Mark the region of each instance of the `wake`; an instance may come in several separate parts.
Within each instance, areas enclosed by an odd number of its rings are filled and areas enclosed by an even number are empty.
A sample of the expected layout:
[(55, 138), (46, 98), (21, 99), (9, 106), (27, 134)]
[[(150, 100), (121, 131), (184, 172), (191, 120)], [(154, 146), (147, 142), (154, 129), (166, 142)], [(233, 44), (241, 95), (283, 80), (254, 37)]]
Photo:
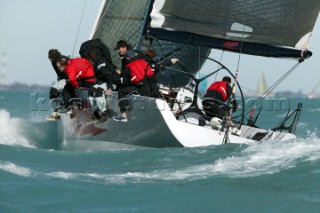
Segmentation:
[(6, 110), (0, 109), (0, 144), (12, 146), (21, 146), (31, 148), (35, 148), (35, 146), (24, 136), (24, 132), (26, 127), (26, 121), (22, 119), (16, 118), (10, 118), (10, 114)]
[(9, 173), (14, 174), (18, 176), (26, 177), (30, 177), (32, 174), (31, 170), (28, 168), (21, 166), (15, 164), (11, 162), (3, 162), (3, 164), (0, 160), (0, 170), (2, 170)]
[[(320, 153), (320, 139), (313, 137), (315, 138), (301, 139), (291, 142), (277, 142), (261, 144), (256, 144), (250, 145), (245, 149), (236, 154), (238, 156), (230, 156), (223, 159), (216, 160), (212, 163), (209, 163), (184, 167), (179, 169), (173, 168), (158, 170), (147, 172), (130, 172), (115, 174), (83, 173), (71, 173), (62, 171), (52, 172), (48, 176), (64, 179), (74, 179), (92, 182), (98, 182), (110, 184), (142, 183), (176, 181), (188, 181), (205, 179), (218, 176), (222, 176), (230, 178), (238, 178), (255, 177), (265, 175), (275, 174), (296, 167), (299, 163), (316, 161), (320, 160), (319, 151)], [(172, 161), (176, 160), (176, 156), (168, 156), (168, 157)]]
[[(145, 172), (137, 171), (124, 172), (113, 168), (111, 173), (100, 172), (102, 173), (92, 171), (86, 172), (84, 168), (77, 172), (65, 170), (51, 170), (43, 172), (33, 170), (29, 168), (17, 165), (11, 162), (0, 162), (0, 170), (20, 176), (27, 177), (31, 177), (35, 176), (44, 178), (63, 179), (69, 181), (79, 181), (100, 184), (110, 184), (114, 185), (131, 184), (139, 184), (143, 183), (147, 184), (167, 182), (175, 182), (201, 180), (217, 177), (236, 178), (244, 178), (275, 174), (281, 172), (297, 167), (301, 163), (310, 163), (320, 160), (319, 151), (320, 153), (320, 141), (317, 137), (306, 140), (304, 138), (294, 142), (280, 143), (278, 142), (262, 144), (250, 145), (237, 153), (233, 153), (237, 156), (229, 156), (222, 159), (218, 159), (213, 162), (209, 162), (196, 165), (190, 165), (192, 161), (186, 162), (186, 166), (178, 168), (174, 162), (177, 158), (177, 153), (169, 154), (168, 158), (167, 165), (165, 169), (154, 168), (150, 171), (147, 167)], [(201, 153), (194, 158), (201, 158)], [(206, 152), (216, 151), (210, 149)]]
[[(97, 183), (110, 184), (142, 183), (176, 181), (189, 181), (221, 176), (231, 178), (239, 178), (254, 177), (282, 172), (297, 167), (299, 163), (308, 163), (320, 160), (320, 139), (314, 134), (310, 133), (308, 138), (299, 138), (294, 141), (284, 142), (277, 142), (258, 144), (251, 144), (240, 150), (231, 152), (225, 149), (218, 149), (215, 147), (187, 149), (173, 149), (169, 152), (165, 152), (164, 156), (167, 160), (165, 168), (153, 168), (153, 170), (146, 168), (144, 172), (136, 171), (125, 172), (116, 170), (112, 173), (86, 172), (84, 171), (74, 172), (59, 170), (45, 172), (33, 171), (29, 168), (25, 168), (10, 162), (0, 162), (0, 170), (21, 176), (28, 177), (37, 174), (42, 176), (60, 179), (75, 180)], [(0, 110), (0, 144), (11, 146), (19, 146), (31, 148), (37, 148), (36, 144), (28, 135), (32, 130), (39, 139), (43, 133), (37, 132), (36, 128), (30, 126), (26, 120), (15, 118), (10, 118), (10, 114), (5, 110)], [(177, 159), (177, 155), (182, 155), (176, 152), (182, 152), (189, 155), (193, 158), (183, 164), (185, 166), (177, 168), (175, 162), (184, 160), (182, 159)], [(226, 156), (214, 159), (210, 158), (206, 162), (194, 163), (199, 159), (210, 155), (221, 156)], [(137, 152), (137, 149), (130, 149), (125, 152)], [(118, 154), (122, 153), (120, 148)]]

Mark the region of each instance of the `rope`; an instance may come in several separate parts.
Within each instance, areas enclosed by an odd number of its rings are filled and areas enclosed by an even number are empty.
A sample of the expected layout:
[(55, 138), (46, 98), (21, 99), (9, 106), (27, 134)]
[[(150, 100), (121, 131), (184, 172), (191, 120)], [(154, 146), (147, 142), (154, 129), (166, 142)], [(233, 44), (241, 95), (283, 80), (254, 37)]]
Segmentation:
[(84, 4), (81, 17), (80, 21), (76, 35), (76, 37), (72, 53), (72, 56), (74, 56), (74, 53), (78, 39), (78, 37), (80, 30), (81, 26), (85, 11), (86, 7), (87, 0), (84, 0)]
[[(177, 84), (173, 75), (170, 69), (169, 68), (169, 72), (172, 80), (175, 87), (177, 87)], [(156, 40), (160, 49), (160, 50), (162, 53), (163, 55), (164, 53), (164, 52), (162, 48), (161, 44), (157, 38), (156, 39)]]
[(158, 45), (162, 54), (164, 54), (164, 50), (163, 50), (160, 42), (157, 37), (155, 37)]

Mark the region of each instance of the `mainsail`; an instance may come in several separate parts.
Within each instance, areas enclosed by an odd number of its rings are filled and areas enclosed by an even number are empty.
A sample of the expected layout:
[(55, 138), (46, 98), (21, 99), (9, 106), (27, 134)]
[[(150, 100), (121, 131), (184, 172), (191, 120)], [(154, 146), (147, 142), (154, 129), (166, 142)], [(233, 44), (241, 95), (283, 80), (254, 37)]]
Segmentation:
[[(250, 0), (200, 0), (155, 0), (152, 13), (151, 30), (151, 34), (161, 39), (192, 44), (205, 46), (256, 55), (279, 57), (300, 57), (301, 52), (296, 45), (307, 35), (312, 31), (320, 10), (320, 0)], [(312, 52), (305, 52), (304, 57), (310, 56)]]
[[(118, 40), (124, 39), (136, 49), (146, 49), (142, 46), (149, 40), (149, 47), (157, 51), (158, 55), (167, 55), (171, 52), (176, 52), (170, 55), (182, 59), (191, 55), (198, 56), (191, 59), (181, 61), (184, 67), (188, 68), (188, 71), (194, 74), (200, 70), (210, 52), (211, 48), (262, 56), (271, 57), (308, 58), (313, 54), (305, 49), (320, 10), (320, 0), (314, 0), (235, 0), (129, 0), (105, 0), (93, 34), (93, 38), (99, 38), (112, 49)], [(168, 70), (164, 72), (164, 78), (159, 79), (161, 83), (177, 86), (186, 85), (190, 80), (189, 76)], [(115, 63), (120, 66), (120, 61), (117, 51), (112, 51), (112, 58)]]

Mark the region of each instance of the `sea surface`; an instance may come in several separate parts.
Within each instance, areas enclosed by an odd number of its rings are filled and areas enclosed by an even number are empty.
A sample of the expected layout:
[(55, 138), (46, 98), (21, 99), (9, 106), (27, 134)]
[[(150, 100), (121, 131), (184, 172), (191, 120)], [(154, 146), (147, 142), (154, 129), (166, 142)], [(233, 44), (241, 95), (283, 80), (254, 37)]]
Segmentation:
[[(154, 213), (159, 212), (269, 212), (320, 212), (320, 136), (319, 132), (320, 122), (320, 100), (296, 99), (289, 100), (292, 109), (300, 102), (304, 104), (298, 128), (296, 141), (277, 142), (249, 145), (236, 145), (230, 144), (197, 148), (169, 148), (155, 149), (140, 147), (113, 146), (104, 150), (92, 150), (89, 144), (76, 150), (63, 150), (59, 146), (55, 122), (47, 122), (44, 118), (48, 113), (48, 102), (40, 97), (47, 98), (47, 91), (35, 93), (26, 92), (0, 91), (0, 212), (139, 212)], [(284, 110), (265, 110), (261, 114), (258, 124), (270, 128), (276, 125), (286, 113)]]

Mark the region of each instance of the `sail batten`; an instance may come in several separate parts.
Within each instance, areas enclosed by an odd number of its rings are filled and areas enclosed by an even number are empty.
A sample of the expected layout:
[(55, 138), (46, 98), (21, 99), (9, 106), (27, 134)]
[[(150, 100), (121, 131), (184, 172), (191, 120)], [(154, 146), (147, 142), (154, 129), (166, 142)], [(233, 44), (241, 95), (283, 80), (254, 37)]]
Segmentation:
[(151, 28), (172, 31), (188, 33), (206, 37), (219, 39), (278, 46), (285, 46), (294, 48), (301, 39), (312, 31), (320, 10), (320, 0), (249, 0), (245, 1), (241, 0), (200, 0), (155, 0), (151, 17)]

